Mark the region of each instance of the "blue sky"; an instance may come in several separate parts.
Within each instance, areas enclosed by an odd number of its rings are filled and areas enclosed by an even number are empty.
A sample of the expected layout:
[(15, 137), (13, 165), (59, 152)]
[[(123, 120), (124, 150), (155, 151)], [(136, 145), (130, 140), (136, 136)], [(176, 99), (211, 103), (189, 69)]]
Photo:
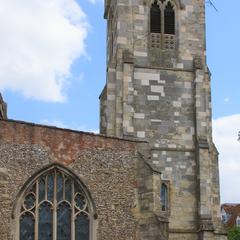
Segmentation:
[[(3, 94), (4, 98), (8, 104), (8, 112), (9, 118), (18, 119), (33, 122), (54, 124), (59, 123), (70, 128), (76, 128), (86, 130), (97, 130), (99, 127), (99, 113), (99, 106), (98, 97), (100, 94), (105, 82), (105, 71), (106, 67), (105, 62), (105, 29), (106, 24), (103, 18), (103, 3), (100, 1), (94, 4), (87, 0), (78, 0), (79, 4), (86, 15), (86, 21), (88, 25), (87, 29), (88, 35), (84, 42), (86, 52), (74, 61), (72, 61), (71, 70), (72, 75), (62, 89), (62, 92), (66, 95), (66, 99), (63, 103), (54, 97), (52, 102), (47, 100), (43, 97), (40, 102), (35, 96), (25, 97), (22, 90), (13, 90), (7, 87)], [(44, 79), (41, 87), (44, 88)]]
[(240, 84), (238, 70), (240, 67), (239, 56), (240, 52), (240, 48), (237, 44), (240, 33), (238, 25), (240, 21), (240, 16), (238, 10), (240, 6), (240, 2), (236, 0), (233, 0), (230, 5), (223, 1), (215, 1), (218, 12), (214, 11), (213, 8), (207, 7), (207, 58), (209, 67), (212, 74), (213, 114), (213, 118), (218, 118), (224, 116), (240, 113), (240, 107), (239, 94)]
[[(105, 40), (106, 23), (103, 17), (103, 0), (65, 0), (39, 1), (23, 2), (19, 5), (19, 0), (0, 2), (0, 28), (4, 30), (0, 42), (0, 89), (5, 100), (8, 104), (8, 118), (88, 131), (97, 131), (99, 127), (99, 104), (98, 97), (106, 81)], [(240, 152), (240, 145), (237, 141), (237, 132), (240, 128), (240, 102), (239, 97), (240, 83), (238, 71), (240, 67), (239, 57), (240, 53), (239, 40), (240, 32), (239, 28), (240, 16), (238, 12), (240, 8), (240, 0), (233, 0), (230, 5), (223, 1), (215, 1), (218, 13), (211, 7), (207, 5), (207, 56), (208, 64), (212, 74), (212, 89), (214, 138), (220, 153), (220, 165), (222, 202), (240, 202), (240, 195), (231, 190), (230, 186), (240, 185), (239, 173), (240, 169), (240, 164), (237, 158)]]

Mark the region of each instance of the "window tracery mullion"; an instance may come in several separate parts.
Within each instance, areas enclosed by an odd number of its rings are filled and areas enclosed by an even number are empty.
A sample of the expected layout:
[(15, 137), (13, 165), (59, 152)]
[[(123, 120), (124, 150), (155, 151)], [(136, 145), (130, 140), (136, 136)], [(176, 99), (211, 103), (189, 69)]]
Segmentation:
[(39, 210), (39, 180), (36, 181), (35, 197), (36, 195), (35, 211), (35, 223), (34, 230), (35, 228), (34, 240), (38, 240), (38, 226)]
[(45, 197), (44, 201), (48, 200), (47, 199), (47, 195), (48, 185), (48, 175), (46, 175), (45, 178)]
[[(32, 231), (23, 224), (23, 229), (27, 229), (32, 235), (32, 240), (41, 240), (46, 237), (52, 240), (57, 240), (61, 237), (59, 231), (63, 226), (64, 240), (68, 236), (68, 240), (75, 240), (79, 238), (79, 234), (85, 234), (85, 238), (91, 239), (91, 235), (86, 235), (87, 231), (89, 232), (90, 223), (89, 204), (85, 194), (73, 179), (69, 176), (57, 169), (51, 169), (49, 172), (45, 173), (37, 178), (32, 186), (28, 188), (24, 195), (24, 198), (21, 202), (20, 215), (19, 213), (18, 231), (21, 231), (21, 218), (24, 214), (31, 215), (32, 221), (31, 227), (33, 227)], [(83, 230), (76, 229), (76, 224), (80, 223), (75, 221), (80, 213), (87, 217), (84, 221), (85, 221), (81, 227), (83, 226)], [(72, 225), (66, 228), (64, 219), (59, 218), (59, 217), (66, 206), (68, 217), (67, 223)], [(25, 240), (28, 233), (23, 233), (23, 235), (18, 235), (20, 240)], [(57, 177), (61, 175), (63, 180), (59, 185)], [(62, 195), (59, 199), (59, 188)], [(45, 230), (45, 226), (48, 226), (46, 232)], [(59, 229), (59, 223), (61, 223), (61, 227)]]
[(75, 240), (75, 209), (74, 198), (75, 190), (73, 181), (71, 181), (71, 205), (72, 209), (71, 222), (72, 223), (71, 226), (72, 226), (71, 229), (71, 240)]
[(57, 240), (57, 195), (56, 197), (57, 189), (57, 180), (56, 176), (57, 176), (56, 170), (54, 170), (54, 188), (53, 203), (53, 240)]
[(63, 198), (66, 202), (65, 186), (66, 180), (66, 176), (64, 175), (62, 175), (63, 183)]

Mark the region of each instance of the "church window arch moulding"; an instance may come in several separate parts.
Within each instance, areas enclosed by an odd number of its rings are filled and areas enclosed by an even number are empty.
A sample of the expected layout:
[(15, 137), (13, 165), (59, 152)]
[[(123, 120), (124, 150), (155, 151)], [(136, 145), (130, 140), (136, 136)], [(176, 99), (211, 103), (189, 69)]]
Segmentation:
[(14, 212), (15, 221), (17, 230), (15, 236), (15, 240), (95, 240), (95, 230), (94, 223), (96, 218), (95, 207), (89, 192), (86, 187), (77, 176), (63, 166), (58, 164), (53, 164), (38, 173), (29, 180), (24, 186), (20, 192), (16, 201), (16, 205)]

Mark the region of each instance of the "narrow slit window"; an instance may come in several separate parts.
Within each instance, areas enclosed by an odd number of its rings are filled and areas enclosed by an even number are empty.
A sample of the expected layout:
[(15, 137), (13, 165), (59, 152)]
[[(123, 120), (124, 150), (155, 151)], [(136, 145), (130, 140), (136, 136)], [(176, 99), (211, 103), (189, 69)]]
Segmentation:
[(161, 186), (161, 197), (162, 211), (167, 211), (168, 209), (168, 186), (167, 188), (166, 184), (163, 183)]
[(169, 2), (168, 3), (164, 11), (164, 32), (165, 34), (169, 34), (174, 35), (175, 33), (175, 14), (173, 5)]
[(150, 12), (150, 19), (151, 33), (161, 33), (161, 11), (159, 6), (156, 1), (152, 4)]

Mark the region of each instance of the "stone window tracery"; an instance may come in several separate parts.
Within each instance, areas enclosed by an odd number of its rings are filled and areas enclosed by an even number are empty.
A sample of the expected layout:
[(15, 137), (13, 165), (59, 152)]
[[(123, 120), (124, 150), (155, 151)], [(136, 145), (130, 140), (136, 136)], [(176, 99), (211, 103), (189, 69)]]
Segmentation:
[(25, 191), (20, 204), (20, 209), (18, 221), (18, 225), (19, 233), (17, 239), (22, 240), (90, 240), (90, 224), (91, 218), (90, 205), (84, 192), (74, 179), (64, 172), (57, 168), (54, 168), (39, 176), (31, 186)]
[(175, 50), (176, 46), (175, 45), (176, 40), (175, 31), (176, 33), (175, 18), (176, 16), (175, 11), (176, 7), (175, 6), (171, 0), (154, 0), (154, 1), (151, 6), (150, 11), (150, 47), (154, 49), (171, 50)]

